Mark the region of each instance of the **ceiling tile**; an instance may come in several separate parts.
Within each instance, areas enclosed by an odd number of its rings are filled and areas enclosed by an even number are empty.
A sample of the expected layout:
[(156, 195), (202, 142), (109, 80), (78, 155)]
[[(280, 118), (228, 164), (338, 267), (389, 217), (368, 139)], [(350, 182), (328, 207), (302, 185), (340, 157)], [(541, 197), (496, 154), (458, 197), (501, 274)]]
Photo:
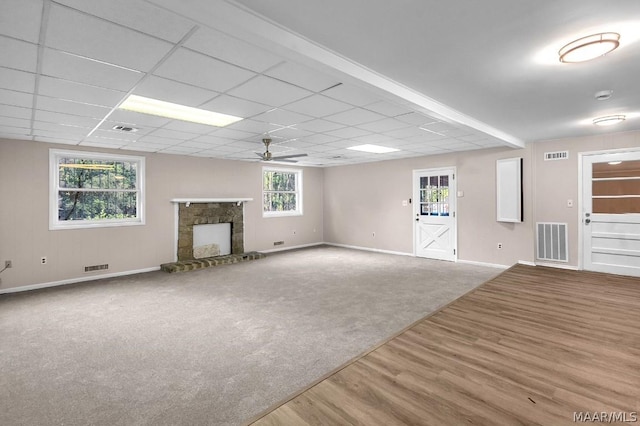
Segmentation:
[(244, 82), (253, 77), (255, 73), (243, 69), (223, 62), (205, 55), (182, 48), (173, 53), (155, 72), (157, 75), (219, 92), (223, 92), (236, 86)]
[(35, 74), (27, 72), (6, 68), (0, 67), (0, 88), (32, 93), (35, 87)]
[(317, 119), (309, 121), (303, 123), (297, 124), (296, 127), (308, 131), (320, 133), (328, 131), (334, 130), (345, 127), (343, 124), (335, 123), (328, 121), (320, 119)]
[(349, 139), (357, 137), (371, 134), (372, 133), (358, 128), (352, 127), (346, 127), (344, 128), (332, 131), (326, 132), (326, 134), (340, 138)]
[(0, 36), (0, 59), (0, 66), (35, 73), (37, 66), (37, 46), (28, 42), (12, 39), (6, 37)]
[(30, 135), (30, 129), (28, 128), (12, 126), (4, 125), (0, 125), (0, 133), (5, 134), (12, 134), (21, 135), (25, 136)]
[(406, 114), (412, 112), (412, 111), (406, 108), (387, 101), (381, 101), (366, 105), (366, 109), (382, 114), (389, 117), (394, 117), (400, 115)]
[(185, 34), (193, 27), (193, 23), (188, 20), (145, 1), (118, 0), (100, 1), (72, 0), (57, 0), (57, 2), (119, 24), (174, 43), (180, 41)]
[(127, 132), (117, 131), (112, 129), (106, 128), (101, 128), (93, 132), (92, 136), (99, 138), (129, 141), (136, 141), (142, 136), (136, 132)]
[(352, 138), (352, 141), (357, 142), (360, 144), (380, 144), (384, 145), (385, 144), (397, 140), (389, 136), (378, 134), (369, 134), (367, 135)]
[(50, 76), (110, 89), (124, 91), (128, 91), (133, 88), (138, 81), (143, 77), (142, 73), (108, 65), (104, 63), (94, 61), (78, 56), (65, 53), (51, 49), (44, 49), (42, 64), (42, 74)]
[(347, 125), (357, 125), (372, 121), (379, 120), (385, 117), (381, 115), (361, 108), (355, 108), (343, 112), (325, 117), (326, 120), (332, 121)]
[(71, 101), (43, 96), (37, 96), (37, 108), (43, 110), (62, 113), (102, 119), (105, 115), (109, 113), (110, 108), (106, 107)]
[(11, 127), (15, 127), (27, 129), (30, 129), (31, 125), (30, 119), (19, 118), (0, 116), (0, 126)]
[(317, 71), (302, 65), (291, 62), (286, 62), (265, 72), (264, 74), (298, 86), (314, 92), (319, 92), (340, 83), (339, 79)]
[(38, 43), (43, 4), (42, 0), (33, 0), (29, 1), (21, 0), (2, 0), (0, 3), (0, 32), (5, 35), (34, 43)]
[(124, 97), (125, 93), (111, 90), (49, 77), (41, 76), (39, 86), (39, 94), (51, 97), (102, 106), (115, 106)]
[(455, 126), (448, 123), (443, 122), (439, 121), (433, 121), (435, 122), (426, 123), (420, 126), (421, 127), (425, 129), (427, 129), (434, 132), (445, 132), (455, 130), (459, 128)]
[(262, 121), (282, 126), (290, 126), (296, 124), (303, 123), (312, 119), (310, 116), (297, 113), (281, 109), (274, 109), (267, 112), (253, 117), (254, 120)]
[(200, 148), (189, 147), (181, 145), (177, 145), (171, 147), (160, 150), (159, 153), (178, 154), (190, 154), (201, 151), (203, 150)]
[(273, 131), (268, 135), (273, 136), (277, 136), (282, 138), (286, 140), (300, 138), (311, 135), (312, 133), (307, 131), (291, 127), (287, 127), (289, 128), (284, 128)]
[(142, 144), (138, 144), (137, 142), (134, 142), (127, 144), (120, 147), (120, 149), (135, 151), (146, 152), (150, 152), (154, 153), (159, 151), (160, 147), (159, 149), (157, 146), (153, 146)]
[(175, 131), (162, 128), (152, 131), (150, 136), (163, 138), (174, 139), (181, 141), (189, 140), (194, 138), (198, 135), (192, 133), (182, 132)]
[(310, 95), (311, 92), (269, 77), (259, 76), (228, 92), (228, 94), (256, 102), (278, 107), (295, 101)]
[(380, 120), (369, 123), (362, 124), (357, 127), (370, 131), (375, 132), (385, 132), (395, 130), (401, 128), (409, 127), (410, 125), (401, 121), (391, 118), (385, 118)]
[(219, 95), (219, 93), (214, 91), (201, 88), (156, 76), (150, 75), (135, 88), (133, 93), (137, 95), (193, 107), (198, 107), (207, 101)]
[(457, 137), (456, 138), (458, 139), (465, 142), (473, 142), (482, 141), (487, 139), (487, 135), (486, 135), (482, 133), (474, 133), (466, 135)]
[(147, 72), (153, 67), (168, 53), (172, 46), (171, 44), (141, 33), (83, 13), (52, 3), (47, 29), (46, 42), (47, 46), (141, 71)]
[(322, 92), (322, 94), (341, 101), (357, 106), (362, 106), (374, 103), (380, 101), (380, 98), (369, 92), (361, 88), (345, 84), (341, 84)]
[(41, 142), (55, 143), (59, 144), (76, 145), (78, 144), (79, 140), (78, 138), (73, 139), (53, 137), (51, 136), (39, 135), (35, 134), (37, 135), (34, 135), (34, 140)]
[(62, 137), (62, 135), (67, 135), (64, 137), (79, 137), (81, 138), (87, 135), (91, 130), (90, 128), (86, 127), (70, 125), (65, 125), (54, 123), (44, 122), (38, 121), (34, 121), (33, 125), (33, 129), (44, 131), (48, 133), (56, 133), (58, 137)]
[(88, 138), (79, 145), (86, 146), (103, 148), (114, 149), (118, 149), (127, 144), (127, 141), (121, 140), (101, 138), (92, 136)]
[(214, 135), (203, 135), (195, 138), (190, 141), (191, 142), (201, 143), (205, 143), (215, 147), (228, 144), (234, 141), (232, 140), (234, 139), (212, 136)]
[(309, 142), (297, 139), (293, 139), (282, 142), (282, 146), (298, 149), (303, 151), (308, 148), (313, 148), (315, 145)]
[(182, 142), (181, 140), (170, 138), (165, 138), (157, 136), (152, 134), (150, 135), (144, 135), (137, 140), (137, 142), (144, 143), (145, 145), (163, 147), (171, 146), (176, 145)]
[(288, 110), (303, 113), (315, 117), (322, 117), (348, 110), (352, 108), (352, 106), (347, 104), (327, 97), (322, 95), (314, 95), (287, 105), (284, 108)]
[(173, 120), (162, 128), (166, 129), (197, 134), (206, 134), (221, 128), (219, 127), (184, 121), (178, 120)]
[(31, 117), (32, 109), (29, 107), (20, 107), (0, 104), (0, 116), (12, 117), (17, 118), (30, 119)]
[(82, 127), (91, 129), (99, 124), (100, 120), (92, 118), (53, 112), (40, 110), (35, 110), (35, 120), (45, 122), (63, 125), (81, 126)]
[(314, 144), (314, 145), (319, 144), (323, 144), (339, 140), (339, 138), (337, 137), (326, 134), (315, 134), (313, 135), (307, 136), (301, 139), (304, 142), (306, 142)]
[(32, 107), (33, 103), (33, 95), (29, 94), (29, 93), (13, 91), (13, 90), (0, 89), (0, 103), (8, 105), (27, 108)]
[(190, 140), (182, 143), (179, 146), (194, 148), (199, 148), (199, 150), (210, 149), (215, 148), (216, 144), (210, 142), (206, 142), (194, 140)]
[(274, 125), (269, 123), (257, 121), (252, 119), (245, 119), (230, 125), (225, 128), (228, 129), (239, 130), (259, 134), (265, 134), (271, 131), (281, 127), (282, 126)]
[(186, 42), (184, 46), (207, 55), (238, 66), (257, 72), (262, 72), (282, 61), (279, 57), (263, 49), (259, 48), (215, 30), (206, 28), (200, 28), (197, 32), (192, 35)]
[(416, 136), (420, 136), (424, 137), (425, 132), (417, 127), (409, 127), (386, 132), (382, 133), (388, 136), (395, 138), (407, 138)]
[(409, 124), (420, 125), (427, 123), (431, 123), (437, 121), (431, 117), (415, 112), (410, 113), (401, 115), (396, 117), (396, 119)]
[(273, 107), (226, 95), (222, 95), (200, 106), (201, 108), (220, 113), (232, 115), (245, 118), (254, 116), (254, 115), (262, 113), (273, 108)]
[(256, 133), (237, 130), (226, 127), (227, 128), (222, 128), (208, 134), (217, 138), (235, 140), (240, 140), (255, 137)]

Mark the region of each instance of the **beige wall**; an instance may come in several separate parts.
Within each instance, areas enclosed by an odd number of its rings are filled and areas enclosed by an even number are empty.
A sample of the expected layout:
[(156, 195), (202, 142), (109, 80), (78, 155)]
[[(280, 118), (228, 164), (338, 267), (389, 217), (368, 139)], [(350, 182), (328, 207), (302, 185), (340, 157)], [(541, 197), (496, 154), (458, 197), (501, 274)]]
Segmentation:
[[(453, 166), (457, 171), (457, 191), (463, 191), (464, 196), (457, 198), (458, 240), (458, 259), (505, 265), (510, 265), (520, 260), (533, 261), (533, 237), (531, 187), (531, 149), (528, 145), (525, 149), (494, 149), (329, 168), (325, 169), (325, 198), (324, 207), (325, 241), (333, 243), (406, 253), (413, 253), (413, 216), (412, 205), (402, 207), (402, 201), (412, 197), (412, 170), (425, 169)], [(524, 160), (524, 223), (496, 223), (496, 160), (521, 156)], [(498, 243), (503, 243), (503, 249), (497, 249)]]
[[(402, 207), (402, 200), (412, 197), (412, 170), (453, 166), (457, 168), (457, 189), (464, 192), (464, 196), (458, 199), (458, 258), (462, 260), (507, 265), (520, 261), (535, 262), (535, 222), (559, 222), (568, 224), (569, 238), (569, 262), (559, 265), (574, 267), (579, 265), (579, 234), (580, 220), (578, 164), (579, 153), (632, 148), (640, 149), (640, 132), (619, 133), (530, 143), (523, 149), (494, 149), (331, 168), (325, 169), (325, 200), (324, 204), (325, 242), (407, 253), (413, 253), (413, 215), (411, 206)], [(524, 222), (516, 224), (496, 222), (495, 179), (495, 160), (521, 156), (524, 160)], [(544, 152), (569, 150), (568, 160), (544, 161)], [(567, 200), (573, 200), (573, 207), (567, 207)], [(503, 249), (497, 249), (497, 243), (503, 243)]]
[[(640, 132), (627, 132), (604, 135), (536, 142), (533, 146), (535, 178), (535, 207), (534, 214), (538, 222), (557, 222), (568, 223), (569, 243), (569, 266), (579, 266), (579, 230), (581, 223), (579, 200), (579, 181), (578, 170), (579, 154), (588, 152), (613, 150), (627, 148), (633, 148), (640, 149)], [(544, 152), (563, 151), (569, 151), (568, 160), (544, 161)], [(567, 200), (573, 200), (573, 207), (567, 207)]]
[[(130, 152), (146, 156), (146, 225), (139, 226), (49, 231), (48, 226), (49, 148), (76, 149), (72, 146), (0, 139), (0, 261), (13, 260), (13, 267), (0, 274), (0, 290), (15, 287), (89, 277), (84, 272), (84, 266), (109, 263), (108, 274), (157, 267), (161, 264), (173, 260), (174, 234), (174, 209), (169, 200), (173, 198), (198, 197), (249, 197), (255, 200), (245, 204), (245, 251), (274, 249), (273, 241), (285, 240), (285, 247), (323, 242), (323, 168), (304, 168), (304, 216), (263, 219), (261, 208), (261, 179), (262, 163), (219, 160), (181, 156)], [(48, 265), (39, 265), (41, 256), (48, 256)]]

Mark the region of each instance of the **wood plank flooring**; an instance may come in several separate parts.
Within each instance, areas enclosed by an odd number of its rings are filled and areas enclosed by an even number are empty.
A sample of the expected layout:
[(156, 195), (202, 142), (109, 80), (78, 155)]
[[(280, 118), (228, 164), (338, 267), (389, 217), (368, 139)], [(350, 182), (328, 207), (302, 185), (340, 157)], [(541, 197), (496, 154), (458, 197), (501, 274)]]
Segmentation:
[(596, 273), (517, 265), (415, 325), (403, 333), (305, 391), (256, 421), (254, 425), (516, 425), (575, 425), (573, 412), (621, 412), (626, 420), (640, 419), (637, 414), (640, 409), (640, 279)]

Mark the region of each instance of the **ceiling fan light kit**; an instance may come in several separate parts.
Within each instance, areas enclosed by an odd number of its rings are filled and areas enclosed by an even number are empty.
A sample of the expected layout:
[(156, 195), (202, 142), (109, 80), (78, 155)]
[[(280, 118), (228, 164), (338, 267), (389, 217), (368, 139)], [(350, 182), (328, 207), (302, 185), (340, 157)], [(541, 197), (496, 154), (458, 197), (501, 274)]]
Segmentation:
[(614, 50), (619, 46), (620, 34), (613, 32), (605, 32), (591, 35), (577, 39), (567, 44), (560, 49), (558, 53), (560, 62), (567, 63), (574, 63), (585, 62), (605, 55)]

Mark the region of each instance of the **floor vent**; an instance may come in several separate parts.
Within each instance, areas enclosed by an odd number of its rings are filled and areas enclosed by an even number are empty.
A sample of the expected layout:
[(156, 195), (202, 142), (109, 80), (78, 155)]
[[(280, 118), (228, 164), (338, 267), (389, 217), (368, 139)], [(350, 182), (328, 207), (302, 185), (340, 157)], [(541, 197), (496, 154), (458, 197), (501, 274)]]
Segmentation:
[(90, 272), (103, 270), (107, 270), (108, 268), (108, 264), (101, 264), (103, 265), (99, 265), (85, 266), (84, 269), (85, 272)]
[(569, 152), (567, 151), (559, 151), (555, 152), (545, 152), (544, 155), (544, 159), (545, 161), (556, 160), (563, 160), (568, 159)]
[(568, 261), (568, 252), (567, 243), (568, 239), (567, 232), (567, 223), (543, 223), (537, 222), (537, 258), (543, 260), (561, 261), (566, 262)]

